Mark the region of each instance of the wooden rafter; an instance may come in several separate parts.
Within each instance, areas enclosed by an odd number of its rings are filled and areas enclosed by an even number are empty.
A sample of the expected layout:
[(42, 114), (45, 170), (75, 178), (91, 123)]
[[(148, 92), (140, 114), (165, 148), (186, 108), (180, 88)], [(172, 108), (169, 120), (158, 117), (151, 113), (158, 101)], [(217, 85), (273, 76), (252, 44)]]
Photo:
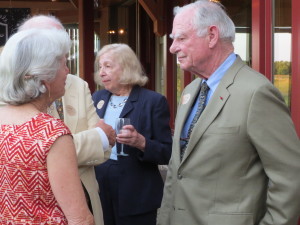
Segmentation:
[(78, 0), (69, 0), (72, 5), (77, 9), (78, 9)]
[(154, 29), (154, 33), (159, 36), (163, 36), (166, 33), (165, 28), (165, 23), (164, 12), (165, 8), (164, 5), (164, 1), (160, 0), (156, 2), (157, 1), (149, 0), (138, 0), (139, 3), (144, 9), (152, 20), (153, 21)]
[(27, 8), (35, 7), (33, 8), (38, 8), (41, 10), (67, 10), (74, 9), (74, 6), (69, 2), (44, 2), (30, 1), (26, 1), (26, 3), (23, 2), (25, 1), (0, 1), (0, 8), (23, 8), (26, 6), (30, 6)]

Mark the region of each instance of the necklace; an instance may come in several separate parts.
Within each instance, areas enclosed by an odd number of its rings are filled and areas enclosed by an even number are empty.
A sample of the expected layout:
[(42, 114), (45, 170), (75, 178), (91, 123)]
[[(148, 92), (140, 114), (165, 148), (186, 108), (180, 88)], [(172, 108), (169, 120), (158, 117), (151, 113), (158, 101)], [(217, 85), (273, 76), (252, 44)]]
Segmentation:
[(111, 97), (109, 101), (110, 102), (110, 106), (112, 106), (114, 108), (120, 107), (124, 106), (127, 100), (127, 98), (124, 99), (121, 103), (117, 104), (115, 104), (113, 103)]
[(49, 106), (48, 106), (47, 110), (47, 114), (53, 115), (52, 114), (52, 113), (55, 107), (53, 103)]

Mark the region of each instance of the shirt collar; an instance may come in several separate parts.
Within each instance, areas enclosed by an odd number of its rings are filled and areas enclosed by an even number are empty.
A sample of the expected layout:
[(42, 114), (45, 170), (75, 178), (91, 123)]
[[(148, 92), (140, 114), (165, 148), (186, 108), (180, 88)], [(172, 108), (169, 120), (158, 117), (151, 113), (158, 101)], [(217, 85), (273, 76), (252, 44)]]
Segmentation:
[(236, 54), (232, 53), (226, 58), (226, 59), (218, 68), (209, 78), (207, 81), (206, 81), (211, 91), (214, 92), (216, 89), (220, 81), (223, 77), (226, 71), (229, 69), (236, 59)]

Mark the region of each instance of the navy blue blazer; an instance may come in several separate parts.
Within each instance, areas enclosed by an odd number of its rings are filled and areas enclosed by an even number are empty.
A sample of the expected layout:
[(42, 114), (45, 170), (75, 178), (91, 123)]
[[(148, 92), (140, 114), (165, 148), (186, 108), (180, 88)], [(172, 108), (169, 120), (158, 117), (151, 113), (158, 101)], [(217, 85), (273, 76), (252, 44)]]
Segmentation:
[[(169, 125), (170, 119), (170, 114), (168, 104), (166, 98), (162, 95), (156, 92), (136, 86), (132, 90), (124, 107), (119, 118), (130, 118), (132, 124), (138, 132), (144, 136), (146, 140), (146, 144), (144, 152), (136, 148), (130, 146), (124, 145), (124, 152), (130, 155), (126, 157), (119, 157), (119, 161), (122, 174), (120, 181), (119, 206), (121, 215), (139, 214), (154, 210), (160, 207), (163, 193), (163, 181), (158, 169), (158, 165), (168, 164), (169, 160), (171, 156), (172, 142), (171, 130)], [(108, 90), (101, 90), (93, 93), (93, 100), (98, 115), (103, 119), (111, 94)], [(120, 150), (120, 145), (116, 147)], [(98, 104), (101, 100), (102, 102)]]

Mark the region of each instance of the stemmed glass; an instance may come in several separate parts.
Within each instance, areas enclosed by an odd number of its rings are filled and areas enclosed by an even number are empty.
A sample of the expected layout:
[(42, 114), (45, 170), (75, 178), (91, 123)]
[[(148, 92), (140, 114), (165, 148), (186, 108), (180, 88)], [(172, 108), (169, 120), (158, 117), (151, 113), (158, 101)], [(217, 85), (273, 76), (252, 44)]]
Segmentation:
[[(128, 118), (117, 118), (116, 120), (116, 124), (115, 128), (116, 134), (120, 134), (122, 132), (123, 126), (128, 125), (130, 125), (130, 119)], [(118, 156), (128, 156), (128, 154), (124, 153), (123, 148), (123, 144), (121, 144), (121, 150), (119, 154), (118, 152)]]

